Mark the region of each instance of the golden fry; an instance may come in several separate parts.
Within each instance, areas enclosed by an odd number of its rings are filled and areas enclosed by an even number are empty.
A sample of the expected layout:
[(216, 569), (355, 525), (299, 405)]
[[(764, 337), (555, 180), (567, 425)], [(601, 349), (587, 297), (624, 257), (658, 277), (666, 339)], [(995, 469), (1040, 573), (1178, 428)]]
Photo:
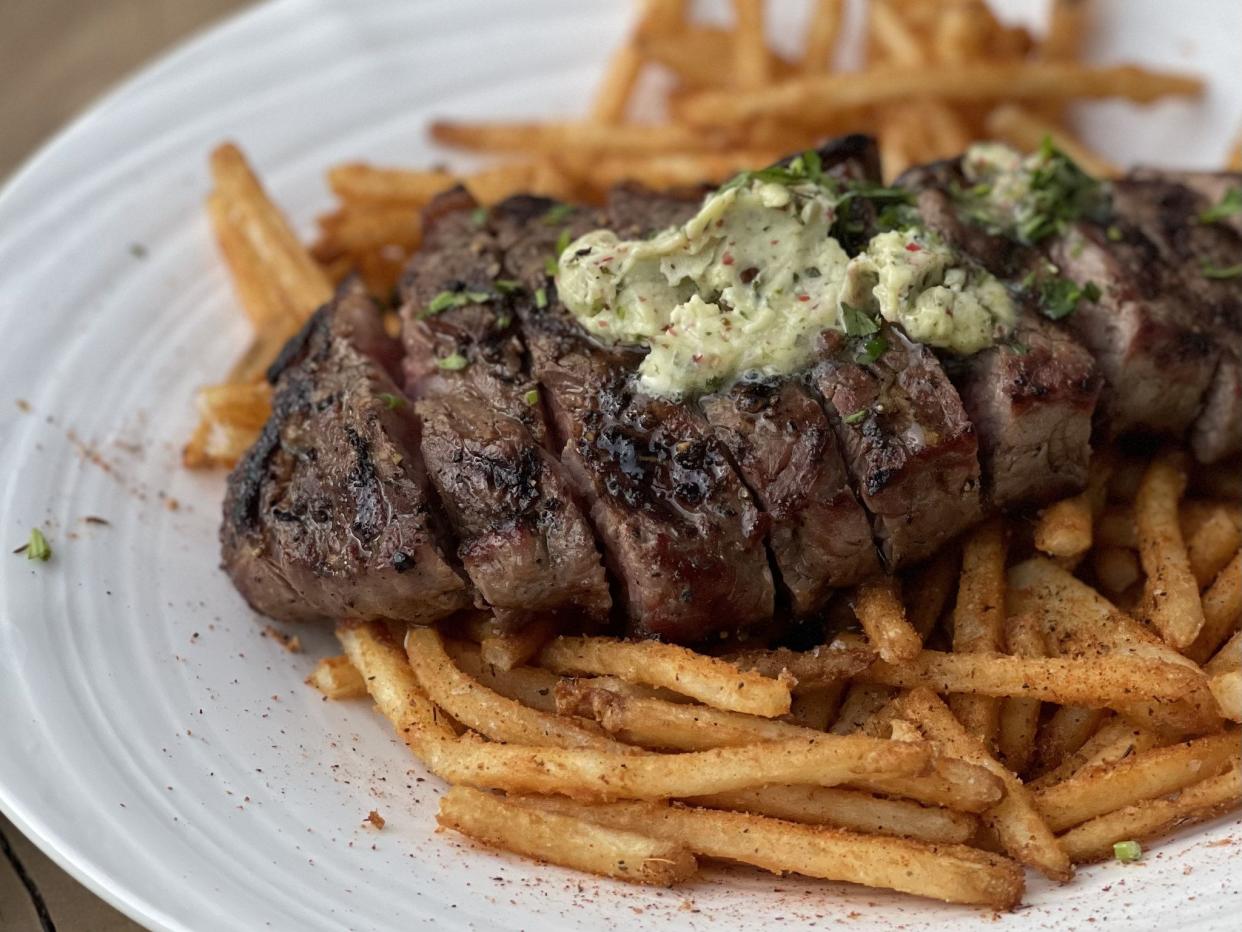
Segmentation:
[(1144, 602), (1146, 618), (1172, 647), (1181, 650), (1191, 646), (1204, 624), (1204, 614), (1179, 524), (1178, 505), (1187, 483), (1185, 466), (1179, 456), (1161, 453), (1150, 465), (1139, 488), (1135, 503), (1135, 521), (1138, 534), (1140, 558), (1147, 577), (1144, 593)]
[[(967, 536), (962, 553), (962, 570), (957, 599), (953, 614), (953, 650), (957, 653), (999, 653), (1004, 645), (1006, 543), (1004, 526), (999, 519), (993, 519), (976, 528)], [(1000, 703), (992, 698), (976, 695), (955, 695), (950, 698), (950, 707), (965, 729), (990, 746), (994, 743), (999, 725)]]
[(439, 121), (431, 124), (431, 136), (441, 144), (475, 151), (557, 155), (579, 154), (652, 154), (674, 152), (712, 151), (719, 148), (722, 140), (714, 134), (676, 125), (567, 123), (469, 123), (453, 121)]
[(521, 666), (505, 671), (482, 661), (480, 646), (463, 641), (445, 638), (445, 649), (458, 667), (481, 684), (505, 697), (519, 701), (524, 705), (548, 713), (556, 713), (555, 689), (560, 681), (558, 676), (542, 668)]
[(1209, 686), (1218, 705), (1222, 716), (1234, 722), (1242, 722), (1242, 670), (1231, 671), (1212, 675), (1209, 681)]
[(1227, 510), (1222, 507), (1212, 509), (1186, 539), (1186, 548), (1190, 570), (1200, 588), (1209, 585), (1242, 547), (1242, 531)]
[(903, 592), (907, 601), (907, 613), (911, 625), (925, 641), (943, 614), (950, 597), (958, 585), (959, 555), (955, 547), (944, 547), (936, 556), (907, 576), (903, 585)]
[(805, 32), (805, 44), (801, 66), (804, 72), (810, 74), (832, 71), (833, 55), (840, 32), (844, 5), (843, 0), (815, 0)]
[(480, 645), (482, 659), (484, 663), (494, 666), (506, 672), (531, 661), (548, 641), (554, 636), (559, 626), (554, 619), (536, 619), (517, 632), (493, 632), (482, 638)]
[(1096, 579), (1103, 588), (1113, 595), (1122, 593), (1141, 580), (1142, 574), (1137, 555), (1134, 550), (1112, 546), (1101, 546), (1092, 550), (1092, 565)]
[(731, 0), (736, 20), (734, 35), (733, 65), (736, 86), (745, 89), (761, 88), (767, 83), (770, 76), (770, 61), (764, 31), (763, 12), (764, 0)]
[(794, 651), (784, 648), (772, 650), (745, 650), (726, 655), (725, 659), (740, 669), (749, 671), (780, 680), (792, 678), (795, 690), (815, 689), (836, 685), (867, 668), (876, 657), (874, 650), (863, 644), (851, 644), (835, 641), (828, 645), (821, 645), (806, 651)]
[[(1013, 772), (1019, 774), (1026, 772), (1033, 756), (1041, 709), (1040, 700), (1032, 698), (1013, 697), (1002, 700), (996, 742), (998, 757)], [(1009, 653), (1022, 657), (1044, 657), (1047, 653), (1042, 631), (1037, 621), (1029, 616), (1020, 615), (1006, 619), (1005, 638)]]
[(921, 650), (922, 640), (906, 619), (900, 592), (900, 581), (897, 577), (887, 576), (863, 583), (858, 586), (854, 602), (854, 610), (870, 642), (884, 661), (896, 663), (916, 657)]
[(1204, 663), (1237, 628), (1242, 618), (1242, 552), (1239, 552), (1219, 574), (1216, 579), (1202, 596), (1204, 626), (1197, 639), (1186, 652), (1187, 657), (1198, 663)]
[(366, 685), (358, 671), (344, 655), (322, 658), (305, 681), (323, 694), (326, 698), (336, 700), (355, 699), (365, 697), (367, 693)]

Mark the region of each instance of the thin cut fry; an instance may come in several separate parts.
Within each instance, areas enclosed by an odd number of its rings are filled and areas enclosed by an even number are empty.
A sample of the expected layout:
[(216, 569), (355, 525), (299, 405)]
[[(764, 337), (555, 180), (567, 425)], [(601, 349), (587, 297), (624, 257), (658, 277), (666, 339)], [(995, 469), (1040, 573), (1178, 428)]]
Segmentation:
[[(1002, 701), (997, 738), (998, 758), (1014, 773), (1021, 774), (1027, 770), (1033, 755), (1041, 708), (1040, 700), (1032, 698), (1012, 697)], [(1011, 654), (1023, 657), (1042, 657), (1047, 654), (1041, 627), (1031, 616), (1015, 616), (1006, 620), (1006, 643)]]
[(843, 12), (843, 0), (815, 0), (809, 20), (805, 30), (805, 44), (801, 66), (803, 71), (809, 74), (831, 71), (833, 54), (840, 31)]
[(732, 0), (736, 21), (736, 28), (734, 34), (734, 69), (736, 84), (739, 88), (750, 89), (763, 87), (767, 83), (770, 73), (769, 55), (765, 39), (763, 17), (763, 0)]
[(1204, 821), (1242, 805), (1242, 767), (1235, 766), (1225, 774), (1209, 778), (1189, 787), (1173, 798), (1150, 800), (1098, 817), (1071, 830), (1059, 838), (1063, 848), (1075, 863), (1098, 861), (1111, 857), (1115, 842), (1126, 840), (1144, 841), (1167, 834), (1176, 828), (1194, 822)]
[(367, 693), (366, 685), (358, 671), (345, 656), (322, 658), (305, 681), (322, 693), (326, 698), (336, 700), (355, 699), (365, 697)]
[(1049, 25), (1043, 41), (1040, 43), (1038, 53), (1040, 58), (1051, 61), (1073, 61), (1079, 59), (1082, 41), (1087, 33), (1087, 3), (1083, 0), (1052, 0), (1049, 12)]
[(1093, 818), (1142, 801), (1168, 795), (1225, 770), (1237, 761), (1242, 743), (1242, 734), (1235, 730), (1176, 745), (1147, 751), (1111, 765), (1089, 768), (1060, 783), (1046, 788), (1035, 794), (1035, 803), (1052, 831), (1061, 832)]
[(1207, 673), (1215, 675), (1242, 669), (1242, 631), (1238, 631), (1203, 667)]
[(1137, 555), (1133, 550), (1110, 546), (1100, 546), (1092, 551), (1092, 566), (1098, 583), (1114, 595), (1123, 593), (1142, 578), (1142, 574)]
[(922, 646), (922, 640), (906, 619), (900, 593), (900, 582), (896, 577), (886, 576), (859, 585), (854, 602), (854, 610), (870, 642), (884, 660), (895, 663), (911, 659), (917, 656)]
[(613, 53), (592, 103), (590, 114), (592, 120), (605, 125), (618, 125), (623, 123), (632, 93), (643, 64), (643, 55), (630, 36), (623, 46)]
[(794, 651), (787, 649), (741, 651), (725, 656), (727, 660), (740, 669), (779, 679), (793, 677), (795, 690), (816, 689), (837, 684), (862, 671), (874, 661), (876, 654), (871, 648), (864, 645), (846, 645), (838, 641), (825, 646), (821, 645), (806, 651)]
[(740, 669), (729, 662), (699, 654), (682, 647), (654, 641), (628, 642), (605, 638), (559, 637), (550, 642), (538, 655), (538, 664), (562, 674), (599, 674), (620, 676), (633, 682), (670, 689), (717, 708), (771, 717), (788, 713), (792, 695), (787, 682)]
[(1204, 616), (1204, 626), (1195, 642), (1185, 653), (1194, 662), (1204, 663), (1237, 628), (1242, 616), (1242, 552), (1239, 552), (1221, 572), (1202, 597), (1202, 605)]
[(911, 625), (925, 641), (943, 614), (948, 601), (958, 582), (959, 555), (955, 547), (946, 547), (924, 565), (907, 577), (903, 585), (903, 592), (907, 601), (907, 613)]
[(453, 186), (458, 179), (452, 173), (441, 170), (417, 170), (384, 168), (362, 163), (350, 163), (336, 166), (328, 171), (328, 182), (333, 192), (344, 202), (390, 206), (407, 206), (418, 209), (440, 193)]
[(226, 384), (206, 387), (199, 390), (196, 399), (200, 414), (207, 420), (217, 424), (224, 424), (257, 432), (265, 423), (270, 413), (271, 403), (271, 386), (265, 382), (258, 383)]
[(750, 864), (777, 873), (795, 872), (803, 875), (898, 890), (952, 902), (977, 904), (999, 909), (1012, 908), (1020, 898), (1024, 882), (1019, 868), (1008, 860), (961, 845), (932, 846), (905, 839), (865, 835), (777, 820), (755, 815), (687, 807), (620, 804), (589, 806), (549, 798), (531, 803), (625, 830), (640, 831), (680, 844), (703, 856)]
[(1242, 546), (1242, 531), (1225, 508), (1214, 508), (1186, 540), (1186, 548), (1191, 571), (1200, 589), (1210, 584)]
[[(979, 526), (967, 536), (962, 553), (962, 570), (957, 599), (953, 614), (953, 650), (957, 653), (998, 653), (1003, 649), (1005, 609), (1005, 565), (1006, 547), (1004, 526), (999, 519), (993, 519)], [(999, 725), (1000, 703), (991, 698), (977, 695), (955, 695), (950, 698), (950, 707), (965, 729), (990, 746), (994, 743)]]
[(1029, 789), (1036, 791), (1060, 782), (1088, 767), (1105, 766), (1161, 745), (1157, 734), (1136, 727), (1126, 719), (1117, 716), (1110, 719), (1076, 752), (1063, 760), (1052, 770), (1027, 783)]
[(833, 720), (845, 690), (845, 683), (838, 683), (830, 686), (795, 690), (789, 717), (793, 723), (818, 731), (826, 731)]
[(1235, 722), (1242, 722), (1242, 670), (1234, 670), (1228, 672), (1212, 675), (1209, 681), (1209, 685), (1223, 717)]
[(711, 151), (719, 148), (721, 140), (713, 134), (678, 125), (567, 123), (470, 123), (451, 121), (438, 121), (431, 124), (430, 133), (436, 141), (446, 145), (483, 152), (514, 152), (560, 155), (569, 153), (646, 154), (677, 152)]
[(1006, 793), (1003, 799), (982, 815), (984, 820), (995, 830), (1005, 850), (1016, 859), (1059, 881), (1068, 880), (1072, 874), (1070, 862), (1036, 809), (1031, 797), (1019, 779), (993, 758), (980, 740), (966, 732), (936, 695), (927, 689), (916, 689), (898, 701), (903, 715), (918, 724), (931, 739), (941, 744), (958, 757), (986, 768), (1005, 783)]
[(483, 638), (480, 645), (482, 661), (505, 671), (509, 671), (530, 661), (554, 635), (559, 625), (554, 619), (538, 619), (528, 624), (518, 632), (495, 632)]
[(1093, 541), (1093, 524), (1105, 505), (1109, 482), (1113, 473), (1113, 458), (1101, 453), (1092, 459), (1087, 488), (1080, 494), (1053, 504), (1041, 510), (1034, 534), (1035, 547), (1052, 556), (1070, 558), (1079, 556), (1091, 548)]
[(1170, 645), (1180, 650), (1191, 646), (1204, 624), (1204, 615), (1199, 596), (1199, 588), (1192, 572), (1179, 524), (1178, 505), (1187, 483), (1184, 463), (1176, 455), (1160, 454), (1150, 465), (1139, 488), (1135, 503), (1135, 520), (1138, 533), (1140, 557), (1147, 577), (1144, 594), (1147, 619)]
[(1039, 63), (981, 62), (950, 69), (931, 70), (921, 67), (880, 67), (862, 74), (844, 73), (794, 79), (751, 91), (707, 91), (687, 96), (680, 111), (683, 118), (697, 127), (737, 124), (764, 117), (793, 116), (805, 120), (829, 117), (843, 110), (886, 104), (918, 96), (931, 96), (947, 101), (981, 101), (1003, 99), (1050, 99), (1119, 97), (1144, 103), (1169, 95), (1197, 95), (1203, 92), (1203, 81), (1189, 76), (1156, 72), (1131, 66), (1093, 67), (1071, 63)]
[(1037, 742), (1037, 773), (1049, 770), (1081, 748), (1099, 728), (1107, 716), (1104, 710), (1078, 705), (1061, 705), (1044, 724), (1039, 732)]
[(890, 703), (894, 690), (881, 685), (859, 682), (854, 682), (849, 688), (838, 712), (837, 719), (829, 730), (835, 734), (852, 734), (863, 730), (878, 712)]
[(219, 247), (241, 305), (254, 326), (260, 330), (271, 327), (284, 333), (291, 333), (300, 318), (299, 310), (291, 302), (290, 298), (267, 273), (260, 256), (243, 235), (239, 225), (230, 214), (229, 201), (219, 192), (211, 192), (206, 203), (208, 215)]
[(489, 845), (547, 862), (625, 881), (660, 886), (670, 886), (693, 877), (697, 867), (695, 857), (682, 845), (664, 840), (657, 840), (635, 832), (611, 828), (575, 817), (519, 804), (498, 796), (463, 787), (454, 787), (442, 797), (437, 820), (440, 826), (452, 829)]
[(476, 644), (445, 638), (445, 649), (458, 667), (470, 676), (488, 688), (508, 698), (516, 700), (527, 706), (548, 713), (556, 713), (555, 689), (560, 680), (557, 675), (538, 667), (519, 667), (506, 671), (482, 661), (480, 649)]

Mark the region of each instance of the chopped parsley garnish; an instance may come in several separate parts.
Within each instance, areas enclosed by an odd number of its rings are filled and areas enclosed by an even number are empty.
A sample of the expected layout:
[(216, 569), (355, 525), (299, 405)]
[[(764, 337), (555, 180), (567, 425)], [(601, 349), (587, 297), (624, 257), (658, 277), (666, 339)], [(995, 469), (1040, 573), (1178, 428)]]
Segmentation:
[(572, 236), (570, 231), (567, 227), (559, 234), (554, 246), (554, 256), (557, 260), (562, 253), (566, 250), (572, 241)]
[(27, 559), (33, 561), (46, 562), (50, 559), (52, 552), (50, 545), (41, 530), (37, 528), (32, 528), (27, 542), (13, 552), (19, 554), (24, 553)]
[(1098, 301), (1102, 293), (1098, 286), (1091, 281), (1081, 286), (1069, 279), (1053, 276), (1035, 282), (1030, 276), (1023, 284), (1028, 288), (1034, 287), (1041, 312), (1050, 319), (1059, 320), (1068, 316), (1075, 311), (1080, 301), (1084, 299), (1091, 302)]
[(1242, 212), (1242, 187), (1231, 187), (1225, 193), (1219, 202), (1201, 213), (1199, 217), (1200, 222), (1207, 224), (1218, 222), (1229, 218)]
[(880, 358), (888, 348), (887, 340), (881, 335), (878, 335), (856, 341), (854, 360), (861, 364), (870, 365)]
[(478, 227), (482, 227), (488, 220), (489, 213), (486, 207), (480, 206), (472, 210), (470, 216), (470, 220), (473, 226)]
[(378, 395), (379, 398), (388, 410), (394, 410), (404, 406), (406, 402), (405, 398), (395, 394), (385, 392)]
[(854, 425), (859, 423), (865, 419), (869, 413), (867, 409), (861, 409), (843, 417), (843, 419), (846, 424)]
[(1142, 855), (1142, 848), (1139, 842), (1131, 840), (1117, 842), (1113, 845), (1114, 857), (1121, 862), (1135, 862), (1141, 859)]
[(436, 363), (439, 368), (450, 371), (458, 371), (467, 367), (469, 363), (465, 356), (459, 353), (455, 352), (447, 356), (436, 360)]
[(1230, 266), (1216, 266), (1207, 261), (1202, 261), (1200, 267), (1201, 273), (1205, 278), (1217, 280), (1225, 280), (1242, 277), (1242, 263), (1237, 264)]
[(485, 303), (491, 300), (494, 296), (488, 292), (466, 291), (442, 291), (435, 296), (419, 316), (423, 318), (433, 316), (451, 308), (461, 307), (471, 304)]
[(1024, 356), (1030, 353), (1030, 347), (1023, 343), (1015, 339), (1009, 339), (1005, 344), (1010, 351), (1019, 356)]
[(844, 332), (849, 336), (865, 336), (876, 333), (879, 329), (878, 322), (863, 310), (842, 302), (841, 307), (841, 315)]
[(521, 284), (517, 281), (509, 279), (497, 279), (494, 283), (497, 292), (502, 295), (510, 295), (521, 291)]
[(570, 204), (555, 204), (544, 214), (542, 219), (544, 223), (553, 226), (560, 224), (572, 213), (574, 209)]
[(523, 399), (528, 406), (536, 406), (539, 402), (539, 394), (537, 389), (530, 389), (523, 395)]
[(541, 287), (534, 292), (534, 299), (536, 307), (540, 309), (545, 309), (548, 305), (548, 301), (546, 289)]
[(1117, 225), (1109, 225), (1106, 229), (1106, 235), (1109, 241), (1114, 242), (1118, 242), (1122, 240), (1123, 236), (1122, 230)]

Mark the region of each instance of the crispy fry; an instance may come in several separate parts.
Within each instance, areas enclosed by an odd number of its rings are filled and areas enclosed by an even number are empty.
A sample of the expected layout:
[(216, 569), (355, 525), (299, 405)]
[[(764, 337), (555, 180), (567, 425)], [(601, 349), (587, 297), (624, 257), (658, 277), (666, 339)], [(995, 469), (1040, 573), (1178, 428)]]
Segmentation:
[(1242, 669), (1242, 631), (1238, 631), (1205, 665), (1204, 671), (1213, 675), (1226, 673)]
[(1199, 587), (1203, 588), (1210, 584), (1242, 546), (1242, 532), (1226, 508), (1213, 508), (1189, 537), (1185, 538), (1190, 569)]
[(1194, 662), (1204, 663), (1237, 628), (1242, 616), (1242, 552), (1239, 552), (1219, 574), (1202, 598), (1204, 626), (1197, 639), (1185, 653)]
[(571, 153), (594, 154), (651, 154), (673, 152), (711, 151), (720, 148), (721, 138), (714, 134), (676, 125), (567, 123), (470, 123), (451, 121), (438, 121), (431, 124), (430, 133), (436, 141), (449, 146), (483, 152), (515, 152), (559, 155)]
[(733, 66), (736, 84), (739, 88), (750, 89), (763, 87), (770, 77), (770, 61), (764, 33), (763, 0), (731, 0), (736, 21), (734, 36)]
[(1138, 728), (1121, 716), (1112, 716), (1100, 728), (1080, 749), (1059, 762), (1055, 768), (1027, 782), (1028, 789), (1035, 791), (1060, 782), (1070, 777), (1084, 768), (1110, 764), (1154, 747), (1160, 747), (1161, 743), (1156, 733)]
[(821, 645), (806, 651), (794, 651), (787, 649), (741, 651), (726, 655), (725, 659), (738, 668), (776, 679), (792, 678), (795, 682), (794, 690), (816, 689), (837, 684), (865, 669), (876, 657), (874, 650), (864, 644), (850, 645), (835, 641), (827, 646)]
[(922, 640), (906, 619), (904, 606), (901, 601), (900, 581), (897, 577), (887, 576), (859, 584), (854, 601), (854, 610), (870, 642), (874, 646), (880, 657), (889, 662), (896, 663), (916, 657), (921, 649)]
[(538, 664), (562, 674), (594, 674), (615, 675), (642, 684), (670, 689), (717, 708), (772, 717), (789, 712), (791, 696), (788, 682), (741, 669), (727, 661), (702, 655), (678, 646), (652, 641), (628, 642), (605, 638), (562, 637), (552, 640), (538, 655)]
[[(1004, 645), (1006, 541), (1004, 527), (999, 519), (993, 519), (979, 526), (967, 536), (962, 553), (962, 570), (957, 599), (953, 614), (953, 650), (957, 653), (999, 653)], [(950, 707), (965, 729), (988, 745), (994, 744), (999, 725), (1000, 703), (991, 698), (977, 695), (955, 695), (950, 698)]]
[(1113, 843), (1124, 840), (1146, 840), (1164, 835), (1185, 824), (1207, 820), (1242, 805), (1242, 767), (1235, 766), (1226, 773), (1206, 779), (1183, 790), (1175, 797), (1168, 799), (1152, 799), (1098, 817), (1071, 830), (1059, 838), (1063, 848), (1075, 863), (1103, 860), (1113, 855)]
[(903, 592), (907, 602), (907, 614), (911, 625), (925, 641), (943, 614), (948, 601), (958, 584), (959, 554), (955, 547), (944, 547), (938, 554), (907, 577), (903, 585)]
[(646, 58), (671, 70), (684, 86), (697, 89), (726, 86), (730, 83), (733, 65), (733, 36), (728, 30), (711, 27), (694, 26), (673, 34), (656, 34), (640, 37), (639, 47)]
[(1092, 566), (1098, 583), (1114, 595), (1124, 592), (1140, 580), (1142, 575), (1137, 555), (1133, 550), (1118, 547), (1104, 546), (1095, 548), (1092, 552)]
[(1209, 681), (1209, 686), (1221, 712), (1222, 716), (1234, 722), (1242, 722), (1242, 670), (1233, 670), (1226, 672), (1212, 675)]
[[(999, 759), (1014, 773), (1021, 774), (1027, 770), (1033, 755), (1041, 708), (1040, 700), (1033, 698), (1013, 697), (1002, 701), (997, 738), (997, 751)], [(1011, 654), (1022, 657), (1044, 657), (1047, 653), (1042, 631), (1037, 621), (1029, 616), (1015, 616), (1005, 620), (1005, 640)]]
[(616, 753), (628, 750), (586, 723), (564, 716), (552, 715), (523, 705), (489, 689), (459, 670), (445, 649), (441, 635), (434, 628), (411, 626), (406, 634), (405, 649), (416, 678), (429, 699), (463, 725), (491, 739), (509, 743), (566, 748), (587, 748)]
[(260, 430), (270, 414), (271, 398), (271, 386), (264, 382), (258, 383), (226, 384), (206, 387), (199, 390), (196, 398), (200, 414), (208, 421), (254, 431)]
[(938, 807), (927, 807), (908, 801), (887, 799), (852, 790), (809, 786), (770, 786), (697, 798), (687, 801), (699, 806), (752, 813), (799, 823), (836, 826), (848, 830), (913, 838), (931, 843), (952, 844), (967, 843), (977, 828), (977, 821), (972, 815)]
[(981, 101), (1007, 99), (1123, 98), (1144, 103), (1169, 95), (1197, 95), (1203, 92), (1203, 81), (1189, 76), (1156, 72), (1131, 66), (1093, 67), (1071, 63), (1039, 63), (983, 62), (966, 64), (954, 69), (931, 70), (921, 67), (881, 67), (861, 74), (843, 73), (778, 82), (754, 91), (703, 91), (687, 97), (680, 115), (693, 125), (706, 127), (737, 124), (763, 117), (795, 116), (804, 120), (830, 117), (841, 110), (886, 104), (917, 96), (932, 96), (948, 101)]
[(1204, 615), (1199, 596), (1199, 588), (1192, 573), (1178, 519), (1178, 504), (1187, 484), (1184, 461), (1177, 455), (1161, 454), (1150, 465), (1139, 488), (1135, 503), (1135, 520), (1138, 533), (1140, 558), (1147, 577), (1144, 593), (1144, 603), (1147, 619), (1170, 645), (1180, 650), (1191, 646), (1204, 624)]
[(446, 170), (413, 170), (376, 167), (365, 163), (349, 163), (333, 167), (328, 173), (328, 182), (336, 196), (347, 203), (374, 204), (385, 206), (403, 206), (419, 209), (437, 195), (457, 183), (457, 177)]
[(1087, 3), (1083, 0), (1052, 0), (1049, 11), (1048, 27), (1045, 35), (1038, 48), (1039, 58), (1051, 61), (1074, 61), (1080, 58), (1081, 44), (1087, 33)]
[(494, 666), (504, 671), (509, 671), (530, 661), (555, 634), (559, 626), (555, 619), (536, 619), (517, 632), (497, 632), (489, 634), (480, 641), (481, 657), (483, 662)]
[(1165, 796), (1226, 770), (1238, 760), (1242, 737), (1238, 731), (1234, 730), (1167, 747), (1150, 750), (1111, 764), (1083, 769), (1068, 779), (1034, 793), (1035, 803), (1050, 828), (1055, 832), (1061, 832), (1096, 817), (1145, 800)]
[(833, 54), (840, 32), (843, 13), (843, 0), (815, 0), (810, 17), (804, 32), (805, 44), (801, 66), (804, 73), (813, 74), (831, 70)]
[(445, 638), (445, 649), (458, 667), (470, 676), (488, 688), (508, 698), (516, 700), (527, 706), (548, 713), (556, 713), (555, 689), (560, 680), (558, 676), (542, 668), (521, 666), (505, 671), (483, 662), (479, 646), (466, 642)]
[(1024, 151), (1036, 151), (1045, 138), (1049, 138), (1088, 174), (1102, 178), (1114, 177), (1120, 173), (1118, 166), (1089, 149), (1078, 139), (1027, 109), (1016, 105), (999, 106), (991, 111), (986, 121), (987, 132), (994, 137)]
[(259, 254), (253, 249), (230, 212), (229, 202), (221, 192), (211, 192), (206, 203), (208, 215), (219, 247), (241, 305), (254, 326), (261, 331), (269, 327), (284, 333), (291, 333), (300, 319), (299, 309), (292, 304), (290, 298), (266, 272)]
[(845, 684), (842, 682), (823, 687), (795, 690), (789, 717), (793, 723), (818, 731), (826, 731), (832, 722), (845, 691)]
[(632, 35), (610, 58), (591, 106), (590, 117), (593, 121), (606, 125), (618, 125), (624, 123), (631, 96), (644, 62), (642, 54)]
[(777, 873), (795, 872), (808, 876), (899, 890), (952, 902), (971, 903), (1002, 909), (1012, 908), (1020, 897), (1024, 882), (1019, 868), (1010, 861), (959, 845), (932, 846), (906, 839), (866, 835), (781, 821), (756, 815), (673, 805), (668, 807), (626, 803), (587, 807), (560, 799), (531, 800), (538, 805), (628, 831), (642, 831), (685, 846), (703, 856), (750, 864)]
[(1048, 506), (1041, 511), (1034, 533), (1035, 547), (1052, 556), (1069, 558), (1079, 556), (1091, 548), (1093, 540), (1093, 523), (1102, 510), (1112, 469), (1112, 459), (1100, 454), (1093, 459), (1087, 488), (1081, 493)]
[(855, 682), (849, 687), (835, 721), (830, 729), (833, 734), (852, 734), (863, 730), (869, 721), (890, 703), (894, 690), (881, 685), (859, 682)]
[(916, 37), (893, 5), (886, 0), (871, 0), (868, 6), (870, 37), (883, 59), (899, 65), (916, 66), (925, 63), (924, 51)]
[(636, 832), (607, 827), (569, 815), (523, 805), (495, 795), (464, 787), (454, 787), (441, 798), (437, 821), (440, 826), (450, 828), (491, 846), (555, 864), (630, 882), (663, 886), (670, 886), (690, 878), (698, 868), (694, 856), (683, 846), (674, 842), (653, 839)]
[(1105, 710), (1077, 705), (1061, 705), (1044, 724), (1038, 735), (1036, 772), (1043, 772), (1051, 769), (1081, 748), (1099, 728), (1107, 717)]
[(1016, 777), (992, 757), (983, 743), (965, 730), (939, 698), (928, 689), (916, 689), (897, 701), (902, 714), (919, 725), (928, 736), (962, 759), (986, 768), (1004, 782), (1006, 791), (1003, 799), (982, 816), (997, 834), (1005, 850), (1018, 861), (1033, 867), (1053, 879), (1065, 882), (1072, 874), (1071, 863), (1035, 807), (1031, 796)]
[(308, 677), (306, 682), (322, 693), (326, 698), (336, 700), (355, 699), (365, 697), (367, 693), (366, 685), (361, 676), (348, 658), (342, 655), (321, 659)]

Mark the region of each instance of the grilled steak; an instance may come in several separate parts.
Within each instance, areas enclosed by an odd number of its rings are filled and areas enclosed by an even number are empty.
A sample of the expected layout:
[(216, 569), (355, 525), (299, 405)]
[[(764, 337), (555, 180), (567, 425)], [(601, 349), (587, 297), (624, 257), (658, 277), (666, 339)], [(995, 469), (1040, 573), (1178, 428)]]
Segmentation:
[(412, 259), (402, 283), (407, 392), (418, 398), (416, 410), (422, 423), (421, 453), (459, 543), (457, 554), (478, 595), (479, 608), (491, 608), (500, 624), (516, 628), (532, 618), (560, 612), (578, 616), (576, 620), (597, 623), (607, 619), (612, 601), (592, 532), (569, 490), (559, 462), (545, 447), (547, 436), (538, 389), (525, 369), (523, 345), (515, 330), (510, 285), (500, 278), (501, 258), (493, 238), (475, 220), (473, 200), (461, 189), (439, 198), (427, 211), (424, 248)]
[(517, 305), (533, 367), (552, 413), (563, 462), (590, 509), (631, 633), (693, 642), (771, 621), (775, 591), (763, 544), (765, 524), (750, 494), (731, 467), (725, 451), (696, 408), (638, 392), (633, 377), (637, 353), (598, 346), (556, 300), (553, 283), (545, 268), (563, 226), (578, 234), (597, 225), (600, 219), (579, 211), (554, 224), (542, 222), (554, 205), (540, 198), (516, 197), (492, 209), (492, 223), (506, 256), (507, 275), (523, 283), (527, 297)]
[(221, 531), (223, 562), (239, 591), (256, 610), (280, 620), (333, 619), (347, 617), (430, 622), (470, 605), (469, 589), (444, 546), (431, 493), (418, 454), (418, 428), (411, 411), (395, 402), (400, 391), (382, 362), (396, 358), (399, 349), (384, 335), (378, 310), (356, 282), (349, 282), (316, 314), (286, 348), (268, 376), (274, 384), (273, 412), (261, 435), (230, 475)]
[(884, 559), (890, 566), (909, 564), (930, 556), (939, 546), (978, 520), (982, 512), (977, 440), (958, 395), (932, 352), (908, 340), (896, 328), (884, 327), (881, 335), (887, 349), (872, 363), (855, 362), (841, 336), (831, 330), (824, 335), (824, 360), (814, 369), (813, 380), (822, 395), (858, 492), (872, 519), (874, 533)]

